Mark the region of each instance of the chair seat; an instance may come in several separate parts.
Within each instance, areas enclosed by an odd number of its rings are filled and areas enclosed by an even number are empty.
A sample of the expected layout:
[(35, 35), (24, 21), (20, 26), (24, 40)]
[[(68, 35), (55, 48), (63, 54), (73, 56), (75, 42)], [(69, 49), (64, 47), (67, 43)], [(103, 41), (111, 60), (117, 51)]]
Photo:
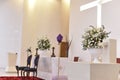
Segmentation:
[(17, 66), (16, 65), (16, 70), (24, 70), (24, 68), (29, 68), (26, 66), (19, 66), (21, 67)]
[(24, 68), (24, 71), (37, 71), (37, 69), (36, 68), (32, 68), (26, 67), (28, 68)]
[(28, 68), (30, 67), (22, 66), (17, 68), (20, 70), (25, 70), (23, 69)]

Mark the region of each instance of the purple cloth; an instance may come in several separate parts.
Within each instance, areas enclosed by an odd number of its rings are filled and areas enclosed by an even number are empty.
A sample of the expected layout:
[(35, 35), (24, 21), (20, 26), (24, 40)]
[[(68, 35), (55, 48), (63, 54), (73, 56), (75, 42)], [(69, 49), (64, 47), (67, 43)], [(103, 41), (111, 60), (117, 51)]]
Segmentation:
[(63, 37), (60, 33), (57, 37), (58, 44), (59, 43), (61, 43), (63, 38)]

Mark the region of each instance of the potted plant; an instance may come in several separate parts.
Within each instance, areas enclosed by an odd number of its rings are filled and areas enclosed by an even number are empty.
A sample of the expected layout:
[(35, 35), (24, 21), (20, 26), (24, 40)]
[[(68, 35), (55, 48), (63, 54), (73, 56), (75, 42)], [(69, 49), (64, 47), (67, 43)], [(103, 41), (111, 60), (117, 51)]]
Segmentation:
[(50, 40), (46, 37), (42, 37), (44, 38), (39, 39), (37, 43), (38, 48), (40, 53), (46, 53), (47, 50), (50, 50), (51, 44), (50, 45)]
[[(105, 31), (105, 27), (102, 25), (102, 26), (98, 28), (93, 26), (90, 26), (88, 30), (86, 31), (85, 32), (82, 36), (83, 41), (82, 42), (83, 50), (87, 50), (87, 48), (90, 52), (93, 51), (91, 55), (92, 58), (97, 57), (98, 57), (98, 55), (94, 53), (100, 53), (98, 52), (102, 50), (99, 50), (103, 48), (103, 44), (104, 40), (108, 38), (110, 33), (110, 32)], [(97, 52), (94, 51), (98, 50), (97, 51)]]

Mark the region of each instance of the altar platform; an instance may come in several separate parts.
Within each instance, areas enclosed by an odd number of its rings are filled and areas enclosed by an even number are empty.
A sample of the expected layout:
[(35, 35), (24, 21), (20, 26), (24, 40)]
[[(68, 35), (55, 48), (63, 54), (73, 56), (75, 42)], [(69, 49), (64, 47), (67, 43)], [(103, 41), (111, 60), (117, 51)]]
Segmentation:
[(107, 63), (87, 63), (73, 62), (68, 62), (67, 69), (68, 76), (68, 80), (117, 80), (119, 79), (120, 65), (120, 64), (118, 64), (116, 63), (117, 64), (112, 63), (114, 64), (110, 63), (109, 64)]

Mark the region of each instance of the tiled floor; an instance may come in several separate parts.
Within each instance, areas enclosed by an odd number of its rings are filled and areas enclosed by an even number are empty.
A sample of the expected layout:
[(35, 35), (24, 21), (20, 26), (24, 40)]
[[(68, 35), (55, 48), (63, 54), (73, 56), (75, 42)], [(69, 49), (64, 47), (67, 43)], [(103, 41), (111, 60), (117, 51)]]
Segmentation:
[[(15, 73), (11, 73), (5, 72), (5, 69), (4, 68), (0, 68), (0, 76), (17, 76), (17, 73), (13, 72)], [(117, 80), (120, 80), (120, 73), (118, 77), (119, 79)]]
[[(17, 73), (15, 72), (5, 72), (5, 69), (4, 68), (0, 68), (0, 76), (17, 76)], [(30, 75), (32, 75), (31, 73)], [(20, 73), (19, 72), (19, 74), (20, 74)]]
[(17, 76), (17, 73), (13, 72), (15, 73), (11, 73), (5, 72), (5, 69), (4, 68), (0, 68), (0, 76)]

